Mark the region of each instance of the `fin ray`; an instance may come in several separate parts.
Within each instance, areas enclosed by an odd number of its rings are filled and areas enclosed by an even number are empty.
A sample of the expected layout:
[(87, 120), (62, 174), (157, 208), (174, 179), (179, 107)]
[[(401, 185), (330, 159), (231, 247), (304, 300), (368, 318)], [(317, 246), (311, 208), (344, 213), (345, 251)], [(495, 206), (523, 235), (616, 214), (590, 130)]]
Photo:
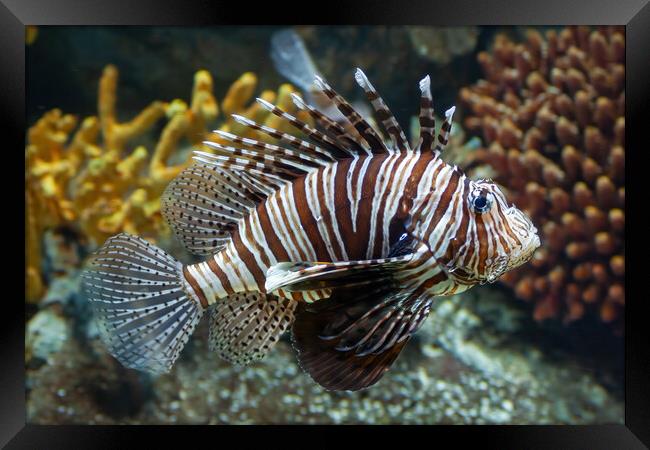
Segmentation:
[(444, 148), (447, 144), (451, 129), (452, 123), (452, 118), (455, 111), (455, 107), (452, 107), (445, 112), (445, 118), (441, 127), (439, 133), (437, 137), (437, 142), (434, 151), (440, 153)]
[[(336, 160), (336, 155), (332, 155), (332, 152), (311, 143), (298, 138), (284, 132), (279, 131), (266, 125), (261, 125), (245, 117), (234, 114), (232, 116), (235, 121), (252, 129), (270, 136), (279, 141), (288, 145), (297, 150), (300, 157), (313, 161), (319, 165), (323, 165)], [(284, 152), (290, 152), (287, 149), (280, 147), (275, 149)], [(298, 97), (295, 93), (291, 95)]]
[(430, 76), (428, 75), (420, 81), (419, 85), (421, 93), (419, 121), (420, 129), (420, 136), (418, 146), (418, 148), (422, 153), (432, 151), (432, 145), (434, 141), (435, 133), (435, 119), (430, 86)]
[(260, 197), (259, 192), (249, 185), (242, 182), (240, 178), (217, 167), (204, 164), (194, 164), (179, 174), (168, 186), (162, 196), (161, 205), (162, 214), (186, 249), (194, 254), (207, 255), (214, 254), (229, 241), (231, 232), (236, 228), (237, 224), (256, 204), (256, 199)]
[(328, 136), (313, 128), (307, 124), (288, 113), (261, 98), (256, 98), (257, 102), (263, 107), (273, 114), (289, 122), (293, 127), (302, 132), (309, 138), (323, 147), (329, 149), (343, 157), (347, 155), (344, 149), (340, 148), (339, 144)]
[[(353, 277), (361, 277), (366, 279), (377, 280), (388, 276), (394, 271), (404, 267), (413, 259), (414, 253), (390, 258), (325, 263), (315, 262), (287, 262), (279, 263), (268, 269), (265, 287), (268, 293), (277, 289), (294, 290), (309, 290), (319, 288), (329, 288), (338, 287), (336, 281), (351, 282)], [(318, 283), (317, 288), (312, 284)]]
[[(366, 146), (365, 141), (361, 141), (358, 136), (347, 132), (343, 127), (320, 111), (305, 102), (296, 94), (292, 94), (292, 98), (295, 104), (299, 109), (306, 110), (316, 123), (323, 127), (326, 131), (336, 139), (341, 141), (341, 148), (342, 148), (352, 155), (356, 154), (360, 151), (369, 152), (369, 148)], [(349, 150), (345, 147), (348, 145), (351, 147)]]
[(432, 298), (425, 294), (406, 293), (386, 287), (373, 294), (352, 290), (335, 293), (331, 299), (315, 306), (301, 308), (293, 327), (293, 342), (302, 368), (319, 384), (330, 390), (356, 390), (363, 389), (377, 382), (394, 362), (409, 339), (427, 317)]
[(221, 300), (213, 306), (210, 312), (210, 332), (209, 343), (210, 349), (219, 353), (221, 357), (230, 362), (240, 365), (246, 365), (263, 358), (279, 339), (283, 332), (293, 324), (296, 302), (274, 296), (258, 293), (242, 293)]
[[(184, 290), (181, 272), (181, 264), (161, 250), (140, 238), (123, 233), (110, 238), (89, 260), (82, 274), (82, 289), (91, 304), (99, 325), (101, 337), (112, 355), (127, 367), (157, 373), (163, 373), (169, 371), (201, 318), (203, 310)], [(154, 280), (143, 280), (142, 273), (151, 273), (158, 277)], [(129, 262), (123, 259), (129, 254)]]
[(378, 134), (366, 120), (340, 95), (335, 91), (320, 77), (316, 77), (315, 83), (325, 94), (329, 98), (334, 102), (339, 110), (367, 143), (373, 153), (388, 153), (389, 151), (383, 142), (382, 138)]
[(384, 101), (371, 83), (361, 69), (357, 68), (355, 75), (355, 80), (364, 90), (368, 99), (371, 103), (384, 128), (390, 137), (396, 149), (400, 151), (408, 151), (409, 147), (407, 139), (402, 129), (397, 121)]

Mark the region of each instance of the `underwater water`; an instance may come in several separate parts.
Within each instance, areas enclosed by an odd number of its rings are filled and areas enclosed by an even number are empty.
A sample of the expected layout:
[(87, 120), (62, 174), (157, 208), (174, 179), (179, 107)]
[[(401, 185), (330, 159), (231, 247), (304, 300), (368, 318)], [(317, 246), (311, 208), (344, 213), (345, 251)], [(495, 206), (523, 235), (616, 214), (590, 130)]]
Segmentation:
[(26, 389), (28, 422), (42, 424), (245, 424), (253, 423), (366, 424), (584, 424), (623, 423), (624, 203), (624, 33), (617, 28), (477, 27), (294, 27), (317, 71), (359, 110), (370, 115), (370, 106), (354, 79), (354, 69), (362, 68), (391, 109), (411, 142), (418, 142), (419, 80), (429, 73), (436, 115), (457, 105), (450, 141), (442, 156), (474, 178), (493, 178), (514, 204), (528, 213), (539, 231), (542, 244), (531, 261), (492, 284), (479, 285), (462, 294), (435, 299), (428, 317), (394, 364), (378, 383), (360, 392), (328, 392), (300, 370), (287, 333), (265, 358), (244, 368), (233, 366), (208, 349), (208, 322), (202, 321), (169, 374), (153, 375), (125, 368), (106, 351), (89, 303), (81, 292), (80, 275), (85, 259), (108, 238), (123, 231), (147, 238), (185, 264), (203, 260), (185, 251), (160, 214), (160, 195), (214, 129), (243, 132), (229, 116), (234, 112), (275, 127), (274, 119), (255, 105), (258, 95), (296, 114), (289, 96), (293, 91), (308, 97), (302, 71), (279, 67), (271, 49), (280, 27), (38, 27), (27, 35), (26, 226)]

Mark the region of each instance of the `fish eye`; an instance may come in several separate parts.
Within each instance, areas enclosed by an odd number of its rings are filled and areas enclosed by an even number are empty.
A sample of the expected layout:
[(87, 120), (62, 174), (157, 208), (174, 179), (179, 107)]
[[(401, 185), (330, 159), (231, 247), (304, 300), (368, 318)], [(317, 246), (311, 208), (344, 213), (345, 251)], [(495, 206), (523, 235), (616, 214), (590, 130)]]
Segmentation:
[(487, 196), (490, 194), (482, 192), (470, 198), (470, 203), (471, 207), (475, 213), (481, 214), (486, 212), (490, 210), (492, 203), (491, 199)]

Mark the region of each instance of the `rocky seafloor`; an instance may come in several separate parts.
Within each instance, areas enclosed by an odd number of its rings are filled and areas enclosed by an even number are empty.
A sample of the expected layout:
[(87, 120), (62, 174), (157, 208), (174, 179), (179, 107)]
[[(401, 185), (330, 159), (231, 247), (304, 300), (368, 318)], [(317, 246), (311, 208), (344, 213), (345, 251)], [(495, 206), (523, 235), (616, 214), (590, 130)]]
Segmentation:
[(265, 359), (245, 368), (232, 366), (207, 349), (207, 321), (202, 322), (170, 374), (152, 376), (124, 368), (106, 352), (100, 340), (87, 303), (79, 294), (79, 269), (69, 269), (51, 280), (48, 293), (37, 311), (31, 312), (26, 326), (27, 422), (42, 424), (473, 424), (571, 424), (624, 423), (622, 392), (617, 381), (622, 373), (606, 368), (622, 358), (614, 345), (603, 358), (603, 350), (594, 348), (607, 363), (549, 344), (546, 334), (539, 331), (522, 302), (514, 300), (507, 290), (493, 286), (479, 286), (461, 295), (439, 299), (426, 322), (407, 346), (391, 370), (375, 386), (360, 392), (328, 392), (316, 384), (299, 368), (287, 335)]

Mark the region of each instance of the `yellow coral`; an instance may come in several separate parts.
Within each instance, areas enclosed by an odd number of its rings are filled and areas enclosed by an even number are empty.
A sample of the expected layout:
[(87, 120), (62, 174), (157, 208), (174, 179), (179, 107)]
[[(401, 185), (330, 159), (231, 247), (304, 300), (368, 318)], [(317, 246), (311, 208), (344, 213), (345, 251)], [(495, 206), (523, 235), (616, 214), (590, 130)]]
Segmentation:
[[(207, 130), (219, 115), (219, 106), (213, 94), (212, 75), (202, 69), (195, 73), (190, 105), (178, 98), (170, 102), (154, 101), (129, 122), (119, 122), (116, 115), (118, 70), (110, 64), (104, 70), (99, 84), (98, 115), (85, 118), (77, 129), (78, 119), (57, 109), (48, 112), (28, 130), (26, 153), (26, 299), (31, 302), (38, 301), (45, 290), (40, 272), (41, 260), (41, 240), (45, 230), (63, 225), (77, 229), (96, 246), (114, 234), (124, 231), (153, 240), (167, 234), (168, 230), (160, 214), (160, 198), (168, 182), (191, 163), (187, 150), (199, 146), (202, 150), (211, 151), (200, 143), (207, 139), (221, 141), (219, 137)], [(257, 77), (251, 72), (242, 75), (229, 89), (221, 105), (225, 117), (220, 126), (221, 130), (237, 132), (256, 139), (266, 139), (255, 131), (236, 129), (240, 126), (229, 114), (236, 113), (266, 125), (274, 125), (274, 116), (251, 100), (257, 87)], [(279, 92), (263, 91), (260, 96), (274, 104), (277, 98), (283, 109), (293, 114), (297, 112), (288, 95), (296, 90), (291, 85), (281, 85)], [(145, 135), (164, 117), (167, 121), (151, 154), (143, 144), (129, 150), (129, 144), (138, 137)], [(181, 147), (181, 141), (188, 143)]]
[(25, 37), (26, 45), (32, 45), (36, 40), (38, 36), (38, 27), (33, 25), (27, 25), (25, 28)]
[(155, 101), (142, 111), (131, 122), (121, 123), (117, 122), (115, 110), (117, 97), (116, 95), (118, 76), (118, 72), (116, 67), (112, 65), (108, 65), (104, 70), (99, 85), (99, 94), (98, 109), (99, 115), (105, 147), (108, 152), (121, 152), (125, 146), (126, 142), (144, 133), (156, 123), (156, 121), (165, 115), (167, 107), (166, 103), (159, 101)]

